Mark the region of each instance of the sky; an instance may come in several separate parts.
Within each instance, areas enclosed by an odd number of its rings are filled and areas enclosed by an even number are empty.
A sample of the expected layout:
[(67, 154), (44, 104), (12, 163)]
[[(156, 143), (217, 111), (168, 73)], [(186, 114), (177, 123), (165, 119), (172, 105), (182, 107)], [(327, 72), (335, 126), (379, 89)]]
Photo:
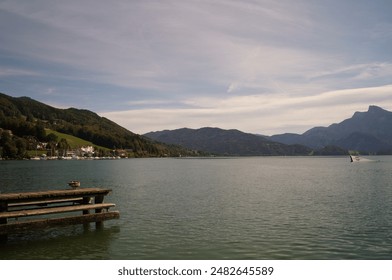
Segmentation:
[(91, 110), (114, 121), (133, 132), (139, 134), (166, 129), (216, 127), (266, 135), (285, 133), (302, 133), (315, 126), (327, 126), (351, 117), (357, 111), (367, 111), (369, 105), (376, 105), (392, 111), (392, 1), (388, 0), (278, 0), (112, 0), (0, 0), (0, 92), (16, 97), (27, 96), (58, 108), (75, 108)]

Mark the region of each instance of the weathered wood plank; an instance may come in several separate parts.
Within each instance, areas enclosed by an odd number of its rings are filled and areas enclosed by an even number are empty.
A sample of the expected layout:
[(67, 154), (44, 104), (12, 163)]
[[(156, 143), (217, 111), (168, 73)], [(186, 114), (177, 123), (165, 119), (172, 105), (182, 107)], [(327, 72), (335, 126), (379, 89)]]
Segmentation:
[(88, 223), (95, 222), (101, 222), (107, 220), (113, 219), (117, 219), (121, 216), (118, 211), (112, 211), (108, 212), (96, 213), (90, 214), (77, 216), (58, 218), (44, 219), (24, 221), (17, 222), (9, 224), (0, 225), (0, 235), (8, 234), (23, 231), (30, 229), (45, 228), (43, 227), (55, 226), (68, 225)]
[(83, 202), (86, 201), (81, 197), (77, 198), (61, 199), (48, 200), (44, 201), (38, 200), (40, 201), (35, 201), (19, 203), (12, 203), (8, 204), (8, 209), (11, 210), (16, 207), (35, 206), (44, 206), (52, 204), (68, 203), (87, 204)]
[(105, 196), (111, 192), (111, 189), (93, 188), (81, 188), (79, 189), (53, 190), (46, 191), (32, 192), (14, 193), (10, 193), (0, 194), (0, 202), (15, 203), (27, 202), (39, 200), (43, 201), (57, 199), (64, 199), (72, 197), (80, 197), (89, 196), (93, 197), (101, 195)]
[(69, 212), (73, 212), (86, 210), (101, 209), (110, 208), (116, 205), (112, 203), (101, 203), (99, 204), (94, 204), (78, 205), (66, 206), (54, 207), (34, 209), (25, 210), (21, 210), (5, 212), (0, 212), (0, 219), (4, 218), (8, 219), (11, 218), (15, 218), (31, 216), (42, 215), (62, 213)]

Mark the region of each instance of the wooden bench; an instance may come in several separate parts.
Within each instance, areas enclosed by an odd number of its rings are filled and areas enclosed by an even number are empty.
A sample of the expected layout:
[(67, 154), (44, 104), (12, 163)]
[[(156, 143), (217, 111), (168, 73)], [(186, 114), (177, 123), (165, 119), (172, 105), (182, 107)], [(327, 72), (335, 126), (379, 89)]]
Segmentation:
[[(116, 205), (112, 203), (103, 203), (104, 197), (109, 194), (112, 190), (97, 188), (79, 188), (81, 189), (57, 190), (16, 193), (0, 194), (0, 234), (7, 234), (32, 228), (36, 228), (48, 226), (74, 224), (86, 224), (94, 221), (99, 226), (104, 220), (115, 219), (119, 218), (119, 211), (110, 211), (108, 210)], [(78, 215), (74, 212), (82, 212)], [(60, 214), (54, 217), (53, 214)], [(37, 219), (36, 216), (43, 216)], [(94, 214), (89, 212), (94, 210)], [(73, 213), (72, 215), (64, 213)]]

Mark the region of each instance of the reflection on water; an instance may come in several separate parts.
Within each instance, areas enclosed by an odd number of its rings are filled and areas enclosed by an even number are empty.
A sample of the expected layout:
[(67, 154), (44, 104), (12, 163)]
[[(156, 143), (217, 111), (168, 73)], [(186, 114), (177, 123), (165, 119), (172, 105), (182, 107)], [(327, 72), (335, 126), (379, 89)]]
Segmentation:
[(110, 161), (92, 161), (0, 162), (1, 191), (6, 192), (67, 188), (66, 183), (72, 179), (80, 180), (85, 187), (106, 187), (114, 190), (105, 200), (116, 204), (116, 210), (120, 210), (120, 220), (105, 221), (103, 230), (95, 230), (95, 226), (85, 229), (81, 225), (54, 229), (11, 237), (7, 245), (1, 245), (0, 259), (260, 259), (392, 259), (392, 157), (374, 157), (371, 162), (351, 164), (347, 157), (256, 157), (251, 158), (199, 159), (137, 159)]

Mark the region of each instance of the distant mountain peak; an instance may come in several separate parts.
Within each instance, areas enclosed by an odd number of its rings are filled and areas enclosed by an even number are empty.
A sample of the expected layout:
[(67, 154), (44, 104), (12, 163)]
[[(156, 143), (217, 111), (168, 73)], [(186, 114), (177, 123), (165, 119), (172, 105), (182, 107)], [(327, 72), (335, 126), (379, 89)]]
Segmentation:
[(370, 105), (368, 108), (368, 111), (364, 112), (358, 112), (358, 111), (354, 113), (353, 118), (372, 118), (376, 117), (376, 118), (382, 115), (388, 114), (392, 114), (391, 112), (384, 109), (378, 106), (374, 105)]
[(313, 128), (300, 135), (279, 135), (271, 136), (270, 139), (286, 144), (300, 144), (315, 148), (321, 148), (327, 145), (334, 145), (349, 150), (356, 150), (368, 153), (378, 153), (383, 154), (392, 153), (392, 112), (386, 110), (378, 106), (370, 105), (367, 112), (355, 112), (352, 117), (339, 123), (333, 124), (327, 127)]
[(380, 107), (375, 105), (370, 105), (368, 109), (368, 113), (380, 113), (389, 112)]

